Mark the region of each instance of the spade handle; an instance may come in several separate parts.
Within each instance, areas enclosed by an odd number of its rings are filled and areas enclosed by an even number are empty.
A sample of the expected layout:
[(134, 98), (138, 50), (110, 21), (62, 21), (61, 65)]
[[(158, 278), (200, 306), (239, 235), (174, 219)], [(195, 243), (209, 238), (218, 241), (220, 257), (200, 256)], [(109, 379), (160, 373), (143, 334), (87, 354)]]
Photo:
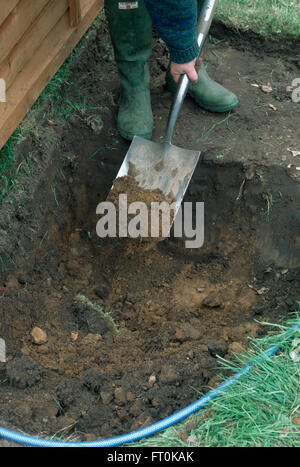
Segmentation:
[[(171, 144), (174, 132), (178, 117), (180, 111), (187, 92), (188, 86), (190, 81), (187, 74), (183, 74), (180, 78), (172, 106), (170, 110), (167, 127), (165, 139), (165, 143)], [(200, 56), (212, 22), (216, 7), (217, 7), (218, 0), (205, 0), (202, 7), (199, 15), (198, 24), (198, 39), (197, 39), (200, 50), (197, 59)]]

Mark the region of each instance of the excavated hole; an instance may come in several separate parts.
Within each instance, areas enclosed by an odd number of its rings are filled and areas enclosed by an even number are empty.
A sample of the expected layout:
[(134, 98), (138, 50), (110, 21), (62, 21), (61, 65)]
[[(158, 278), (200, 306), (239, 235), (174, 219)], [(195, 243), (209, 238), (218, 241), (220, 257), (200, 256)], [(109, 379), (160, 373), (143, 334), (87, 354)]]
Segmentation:
[[(250, 336), (256, 337), (266, 332), (266, 327), (258, 322), (276, 322), (295, 309), (298, 286), (296, 241), (297, 225), (293, 203), (284, 204), (294, 190), (293, 183), (278, 169), (271, 169), (265, 175), (281, 185), (281, 197), (268, 204), (264, 185), (257, 171), (237, 165), (229, 167), (216, 167), (202, 162), (196, 170), (185, 201), (205, 201), (205, 242), (201, 249), (185, 249), (185, 239), (170, 238), (151, 245), (127, 239), (99, 239), (95, 232), (97, 203), (107, 197), (107, 186), (101, 190), (98, 174), (93, 175), (87, 162), (81, 161), (67, 189), (66, 204), (61, 209), (61, 222), (47, 225), (47, 240), (41, 245), (40, 238), (36, 245), (34, 266), (7, 277), (1, 323), (1, 335), (6, 339), (9, 362), (0, 364), (1, 378), (0, 395), (3, 419), (30, 433), (52, 433), (65, 428), (81, 432), (80, 437), (104, 437), (129, 432), (163, 418), (199, 398), (199, 392), (206, 392), (220, 383), (217, 356), (228, 358), (233, 354), (247, 348)], [(31, 330), (37, 326), (47, 333), (47, 342), (38, 345), (32, 341)]]

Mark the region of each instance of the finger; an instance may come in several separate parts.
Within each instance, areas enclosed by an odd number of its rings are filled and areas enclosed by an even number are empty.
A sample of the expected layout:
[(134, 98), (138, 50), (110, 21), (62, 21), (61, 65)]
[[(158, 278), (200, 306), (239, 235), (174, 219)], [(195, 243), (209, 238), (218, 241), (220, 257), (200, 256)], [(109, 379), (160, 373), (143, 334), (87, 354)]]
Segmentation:
[(194, 67), (188, 72), (188, 76), (189, 80), (193, 83), (196, 83), (198, 80), (198, 74), (195, 68)]

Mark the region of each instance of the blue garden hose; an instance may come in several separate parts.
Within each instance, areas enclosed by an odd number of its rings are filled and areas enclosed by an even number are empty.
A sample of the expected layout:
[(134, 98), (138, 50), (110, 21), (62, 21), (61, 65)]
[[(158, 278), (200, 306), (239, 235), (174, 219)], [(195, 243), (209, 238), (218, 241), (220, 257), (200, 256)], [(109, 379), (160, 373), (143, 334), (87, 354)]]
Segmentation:
[[(0, 438), (29, 446), (38, 447), (110, 447), (119, 446), (137, 441), (155, 434), (181, 421), (202, 408), (217, 397), (221, 393), (225, 391), (244, 375), (247, 374), (257, 361), (256, 359), (223, 383), (218, 387), (187, 407), (164, 419), (147, 427), (141, 429), (128, 434), (97, 441), (78, 442), (56, 441), (43, 439), (19, 433), (0, 427)], [(273, 345), (258, 358), (263, 359), (272, 356), (278, 352), (282, 345)], [(299, 328), (300, 323), (296, 323), (283, 336), (283, 340), (288, 338), (295, 330)]]

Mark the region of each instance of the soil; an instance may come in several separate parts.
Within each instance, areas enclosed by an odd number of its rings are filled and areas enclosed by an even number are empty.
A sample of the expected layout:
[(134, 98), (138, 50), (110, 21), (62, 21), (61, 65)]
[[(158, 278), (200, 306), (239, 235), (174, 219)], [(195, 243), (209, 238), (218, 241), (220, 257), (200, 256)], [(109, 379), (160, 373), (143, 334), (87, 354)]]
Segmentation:
[[(113, 203), (116, 209), (116, 232), (112, 232), (115, 236), (122, 237), (130, 237), (129, 245), (138, 245), (141, 241), (149, 243), (162, 240), (169, 235), (174, 217), (174, 211), (171, 207), (173, 200), (170, 198), (166, 198), (160, 189), (149, 189), (141, 188), (135, 178), (131, 176), (123, 176), (115, 179), (113, 186), (108, 196), (107, 200)], [(127, 214), (127, 210), (132, 203), (143, 203), (144, 208), (136, 206), (132, 214)], [(155, 217), (158, 223), (157, 228), (157, 232), (151, 232), (151, 226), (154, 225)], [(121, 209), (126, 209), (126, 217), (119, 214)], [(137, 239), (138, 243), (132, 241), (133, 237)], [(126, 194), (126, 201), (121, 198)], [(103, 223), (107, 217), (105, 212)], [(129, 226), (133, 223), (134, 230)]]
[[(20, 179), (9, 199), (3, 201), (0, 219), (1, 274), (0, 291), (0, 337), (6, 341), (7, 361), (0, 363), (0, 418), (3, 424), (33, 435), (65, 437), (72, 436), (79, 440), (103, 438), (130, 432), (164, 418), (199, 398), (199, 392), (206, 392), (220, 383), (219, 357), (231, 358), (233, 352), (247, 348), (250, 337), (262, 336), (269, 328), (263, 322), (279, 323), (296, 311), (299, 297), (299, 155), (293, 155), (299, 148), (300, 112), (286, 88), (300, 72), (297, 63), (287, 49), (286, 55), (238, 42), (238, 35), (221, 41), (213, 36), (205, 52), (209, 74), (239, 95), (240, 105), (233, 113), (222, 115), (211, 114), (201, 109), (187, 96), (176, 130), (174, 143), (184, 148), (201, 149), (202, 154), (184, 201), (205, 202), (205, 241), (201, 248), (185, 248), (185, 240), (171, 236), (149, 248), (124, 248), (126, 238), (99, 238), (96, 233), (98, 202), (105, 201), (130, 144), (118, 136), (115, 124), (119, 85), (106, 26), (104, 22), (98, 31), (92, 30), (88, 33), (89, 46), (73, 66), (71, 84), (65, 88), (66, 99), (85, 98), (86, 110), (70, 116), (67, 122), (47, 119), (47, 105), (33, 130), (20, 147), (20, 161), (26, 160), (32, 166), (30, 177)], [(162, 141), (172, 96), (164, 89), (164, 75), (168, 62), (168, 53), (161, 40), (155, 38), (151, 62), (153, 110), (156, 124), (153, 140)], [(271, 83), (272, 93), (264, 93), (260, 85)]]

